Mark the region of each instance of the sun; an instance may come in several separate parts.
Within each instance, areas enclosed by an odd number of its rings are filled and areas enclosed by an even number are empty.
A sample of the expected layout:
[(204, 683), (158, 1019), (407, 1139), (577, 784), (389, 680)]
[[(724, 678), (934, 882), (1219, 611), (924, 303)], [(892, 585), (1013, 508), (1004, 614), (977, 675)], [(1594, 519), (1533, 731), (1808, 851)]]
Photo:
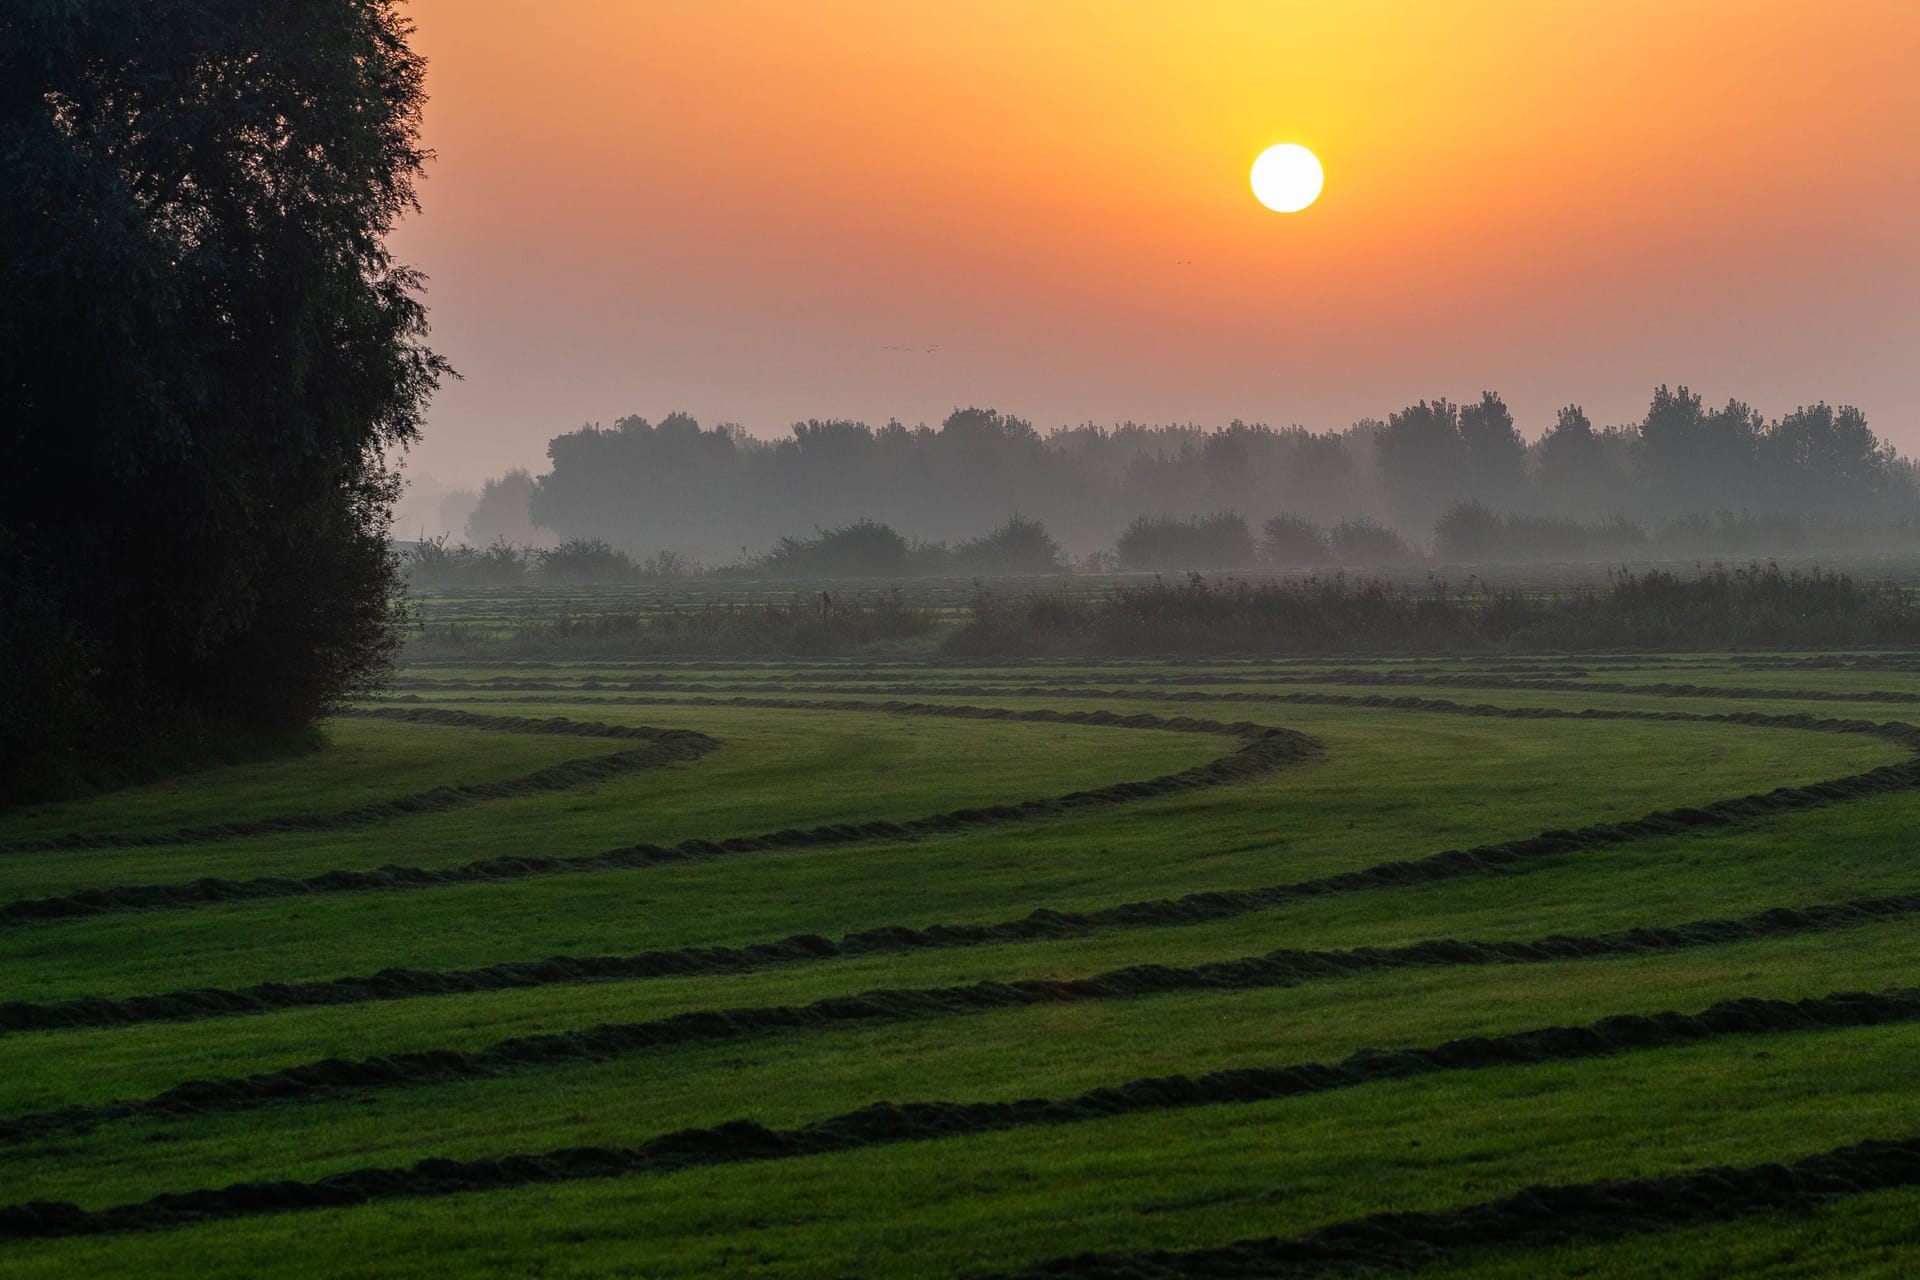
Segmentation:
[(1324, 184), (1324, 171), (1318, 158), (1306, 147), (1291, 143), (1283, 143), (1268, 148), (1257, 157), (1252, 167), (1250, 178), (1252, 189), (1258, 200), (1270, 210), (1285, 213), (1298, 212), (1313, 204), (1320, 194)]

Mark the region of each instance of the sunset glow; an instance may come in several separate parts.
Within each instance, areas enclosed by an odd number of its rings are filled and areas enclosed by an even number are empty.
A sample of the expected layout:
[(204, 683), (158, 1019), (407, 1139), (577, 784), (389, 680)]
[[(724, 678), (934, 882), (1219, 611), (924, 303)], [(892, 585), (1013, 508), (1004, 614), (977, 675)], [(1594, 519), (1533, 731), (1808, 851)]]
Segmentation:
[[(679, 408), (771, 436), (799, 417), (938, 420), (958, 404), (991, 404), (1039, 422), (1261, 420), (1334, 429), (1424, 396), (1502, 389), (1533, 436), (1572, 398), (1604, 422), (1637, 417), (1653, 384), (1681, 381), (1779, 413), (1822, 397), (1854, 400), (1900, 445), (1920, 444), (1908, 407), (1920, 399), (1920, 260), (1912, 211), (1920, 202), (1910, 134), (1920, 115), (1920, 9), (1902, 0), (1560, 4), (1499, 0), (1202, 4), (1175, 12), (1149, 3), (901, 5), (880, 0), (702, 3), (583, 0), (540, 10), (506, 0), (417, 0), (411, 7), (429, 64), (426, 139), (439, 153), (397, 250), (430, 273), (436, 340), (466, 376), (439, 396), (417, 466), (463, 480), (540, 460), (548, 437), (586, 421)], [(1337, 201), (1281, 221), (1248, 196), (1252, 157), (1288, 138), (1335, 159)]]

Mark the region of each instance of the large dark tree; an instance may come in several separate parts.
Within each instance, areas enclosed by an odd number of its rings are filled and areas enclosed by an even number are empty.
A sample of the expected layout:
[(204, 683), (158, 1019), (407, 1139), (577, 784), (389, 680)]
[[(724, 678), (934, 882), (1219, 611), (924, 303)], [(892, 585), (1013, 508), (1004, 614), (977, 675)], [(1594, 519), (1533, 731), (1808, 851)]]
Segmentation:
[(1405, 528), (1424, 530), (1453, 502), (1465, 494), (1469, 487), (1469, 469), (1466, 448), (1459, 430), (1460, 406), (1439, 397), (1431, 403), (1423, 400), (1391, 415), (1385, 429), (1377, 435), (1376, 465), (1393, 513)]
[(304, 723), (381, 671), (394, 646), (393, 567), (384, 534), (395, 486), (386, 458), (416, 435), (425, 399), (447, 369), (427, 348), (418, 276), (391, 258), (384, 237), (414, 201), (423, 70), (393, 0), (10, 0), (0, 11), (0, 594), (0, 790), (152, 748), (157, 735), (275, 734)]

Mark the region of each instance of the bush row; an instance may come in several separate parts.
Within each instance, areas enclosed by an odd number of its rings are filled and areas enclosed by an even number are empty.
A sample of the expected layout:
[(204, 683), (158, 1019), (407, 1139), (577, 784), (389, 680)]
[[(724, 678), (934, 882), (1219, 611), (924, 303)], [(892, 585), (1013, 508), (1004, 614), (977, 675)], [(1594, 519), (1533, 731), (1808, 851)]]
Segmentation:
[(546, 551), (499, 540), (488, 546), (450, 545), (445, 537), (415, 544), (408, 554), (408, 573), (415, 584), (482, 586), (532, 582), (569, 583), (665, 582), (692, 577), (785, 579), (1028, 576), (1083, 572), (1155, 572), (1223, 569), (1378, 568), (1461, 562), (1587, 562), (1638, 557), (1681, 559), (1702, 555), (1765, 555), (1800, 552), (1920, 552), (1920, 530), (1909, 524), (1849, 526), (1802, 516), (1722, 512), (1694, 514), (1649, 524), (1618, 516), (1592, 521), (1495, 511), (1477, 501), (1455, 503), (1434, 526), (1430, 554), (1391, 528), (1364, 517), (1327, 526), (1287, 512), (1267, 519), (1258, 532), (1236, 511), (1189, 517), (1142, 515), (1125, 527), (1114, 549), (1072, 564), (1042, 522), (1016, 515), (985, 535), (955, 543), (911, 541), (888, 525), (865, 519), (803, 537), (784, 537), (762, 555), (710, 570), (668, 549), (640, 560), (600, 539), (575, 538)]
[(776, 655), (802, 657), (833, 656), (881, 650), (928, 636), (933, 630), (936, 612), (908, 601), (897, 589), (862, 597), (824, 592), (783, 601), (723, 603), (581, 613), (563, 609), (553, 616), (524, 621), (503, 635), (456, 621), (424, 623), (408, 645), (414, 660), (437, 657), (547, 657), (646, 656), (666, 654), (725, 656)]
[(1295, 581), (1208, 580), (1196, 574), (1183, 581), (1116, 587), (1094, 598), (1043, 592), (1009, 595), (977, 591), (970, 620), (946, 639), (945, 649), (955, 655), (1451, 652), (1633, 648), (1713, 649), (1740, 646), (1908, 644), (1920, 642), (1920, 609), (1910, 592), (1815, 570), (1804, 574), (1756, 564), (1732, 569), (1718, 564), (1687, 579), (1665, 571), (1612, 573), (1606, 586), (1546, 595), (1470, 582), (1468, 591), (1456, 591), (1441, 579), (1415, 584), (1338, 573)]

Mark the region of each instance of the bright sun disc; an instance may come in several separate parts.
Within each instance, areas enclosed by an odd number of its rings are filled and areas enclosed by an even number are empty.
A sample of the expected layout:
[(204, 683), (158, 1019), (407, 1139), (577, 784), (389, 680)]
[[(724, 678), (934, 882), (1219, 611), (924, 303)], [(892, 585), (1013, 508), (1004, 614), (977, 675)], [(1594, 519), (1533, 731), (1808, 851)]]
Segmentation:
[(1290, 142), (1273, 146), (1262, 152), (1253, 164), (1250, 177), (1252, 189), (1258, 200), (1270, 210), (1286, 213), (1298, 212), (1310, 206), (1320, 194), (1324, 184), (1324, 171), (1317, 157), (1305, 147)]

